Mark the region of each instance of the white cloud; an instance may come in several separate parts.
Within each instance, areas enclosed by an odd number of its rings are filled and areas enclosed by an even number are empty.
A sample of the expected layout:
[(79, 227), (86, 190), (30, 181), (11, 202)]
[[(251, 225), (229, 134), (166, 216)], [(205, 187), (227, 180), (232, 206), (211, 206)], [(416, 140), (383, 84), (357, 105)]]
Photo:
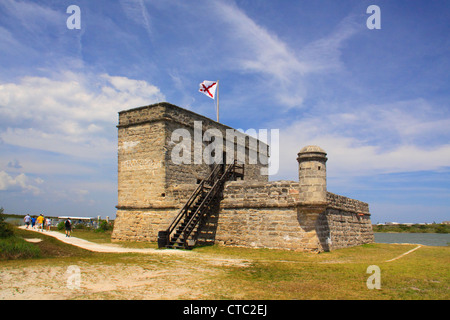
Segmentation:
[(49, 133), (38, 129), (30, 128), (26, 129), (16, 128), (8, 128), (2, 135), (2, 139), (9, 144), (26, 148), (35, 149), (54, 152), (72, 156), (93, 159), (97, 159), (111, 157), (117, 148), (116, 143), (113, 137), (107, 138), (99, 136), (88, 136), (80, 137), (78, 133), (71, 135), (67, 132)]
[(112, 76), (105, 74), (101, 76), (112, 84), (115, 89), (119, 92), (128, 94), (127, 98), (135, 97), (138, 99), (146, 98), (154, 100), (156, 98), (161, 99), (165, 99), (158, 88), (142, 80), (138, 80), (130, 79), (126, 77)]
[(289, 76), (294, 72), (304, 73), (308, 68), (303, 62), (299, 61), (289, 47), (275, 35), (256, 23), (241, 10), (237, 6), (222, 2), (217, 2), (218, 15), (230, 25), (233, 31), (231, 35), (245, 46), (244, 55), (237, 61), (245, 70), (265, 73), (275, 77), (279, 80), (284, 81), (289, 81)]
[[(62, 156), (59, 154), (51, 154), (47, 155), (46, 152), (36, 151), (36, 149), (20, 148), (11, 148), (7, 150), (0, 147), (0, 170), (4, 170), (11, 173), (18, 173), (22, 172), (28, 175), (39, 176), (47, 176), (70, 175), (74, 177), (83, 175), (91, 177), (96, 174), (96, 165), (98, 162), (99, 158), (94, 159), (89, 158), (91, 165), (87, 165), (86, 161), (80, 161), (80, 158), (76, 158), (72, 156)], [(109, 158), (101, 158), (106, 160)], [(103, 153), (101, 156), (104, 157)]]
[(329, 35), (307, 44), (298, 54), (298, 59), (305, 62), (304, 63), (306, 67), (304, 71), (306, 73), (314, 73), (335, 71), (339, 70), (343, 67), (341, 59), (341, 48), (345, 41), (357, 33), (359, 26), (354, 20), (355, 16), (348, 16), (339, 23)]
[(65, 10), (54, 10), (34, 2), (29, 2), (9, 0), (4, 0), (1, 4), (4, 11), (8, 13), (8, 15), (13, 16), (17, 23), (26, 28), (28, 32), (35, 34), (41, 30), (40, 26), (44, 25), (57, 27), (60, 22), (64, 23), (67, 18), (65, 14)]
[(230, 28), (227, 36), (231, 39), (225, 43), (241, 50), (236, 51), (229, 59), (230, 67), (237, 67), (245, 72), (262, 74), (267, 76), (264, 80), (265, 85), (263, 90), (269, 90), (274, 93), (280, 105), (289, 108), (302, 106), (307, 93), (305, 82), (308, 74), (321, 73), (340, 70), (344, 66), (340, 60), (342, 44), (357, 32), (357, 26), (354, 22), (354, 17), (350, 16), (342, 20), (329, 35), (308, 44), (300, 50), (296, 50), (280, 39), (277, 35), (258, 24), (236, 6), (227, 2), (215, 1), (218, 18), (224, 21)]
[(143, 26), (148, 34), (152, 39), (153, 35), (152, 27), (150, 17), (143, 0), (120, 0), (120, 3), (127, 17), (138, 24)]
[(30, 54), (30, 51), (34, 53), (36, 53), (34, 49), (28, 47), (17, 39), (14, 36), (10, 31), (1, 26), (0, 27), (0, 42), (2, 45), (2, 51), (4, 55), (8, 54), (12, 56), (16, 55), (14, 56), (20, 55), (26, 53)]
[[(36, 195), (42, 195), (50, 201), (72, 200), (81, 203), (103, 192), (113, 193), (112, 189), (116, 188), (113, 171), (103, 178), (103, 171), (110, 166), (114, 168), (117, 150), (117, 129), (118, 111), (159, 102), (166, 99), (158, 88), (145, 81), (104, 74), (97, 75), (68, 72), (61, 72), (60, 75), (49, 77), (27, 76), (16, 81), (0, 84), (0, 141), (2, 141), (0, 162), (0, 177), (0, 191), (24, 192)], [(86, 179), (79, 183), (82, 178), (94, 179), (100, 184), (97, 189), (88, 187)], [(58, 181), (58, 175), (64, 175), (64, 179)], [(30, 174), (43, 176), (30, 178)], [(6, 172), (7, 168), (17, 173)]]
[(46, 120), (51, 121), (53, 125), (57, 124), (55, 120), (64, 120), (93, 122), (108, 122), (115, 118), (117, 112), (130, 106), (143, 105), (156, 102), (164, 99), (164, 95), (160, 92), (158, 88), (143, 81), (107, 75), (108, 74), (90, 76), (63, 71), (61, 79), (54, 79), (43, 77), (23, 77), (19, 83), (8, 83), (0, 85), (0, 114), (13, 120), (37, 119), (39, 124)]
[[(10, 176), (9, 174), (4, 171), (0, 171), (0, 191), (13, 190), (17, 190), (17, 189), (21, 190), (25, 192), (30, 192), (36, 195), (40, 194), (41, 190), (35, 186), (30, 183), (30, 178), (23, 173), (20, 174), (15, 177)], [(40, 184), (44, 182), (42, 179), (38, 178), (33, 182)]]
[(342, 66), (340, 61), (341, 49), (343, 43), (357, 32), (358, 26), (354, 21), (354, 16), (349, 16), (343, 19), (333, 30), (330, 34), (324, 37), (310, 43), (297, 52), (275, 34), (257, 23), (249, 17), (240, 9), (236, 6), (225, 2), (216, 2), (217, 8), (220, 12), (219, 16), (229, 24), (234, 32), (230, 35), (238, 40), (246, 50), (241, 50), (245, 54), (238, 61), (244, 69), (257, 72), (265, 73), (275, 77), (280, 81), (287, 82), (292, 82), (292, 77), (302, 76), (308, 73), (322, 72), (337, 69)]
[(104, 133), (117, 124), (117, 112), (128, 108), (151, 104), (165, 99), (163, 95), (158, 88), (142, 80), (137, 80), (105, 74), (97, 76), (63, 72), (61, 77), (53, 78), (31, 76), (22, 78), (19, 83), (10, 83), (0, 84), (0, 121), (5, 129), (0, 133), (0, 137), (4, 143), (77, 156), (92, 158), (111, 156), (111, 152), (116, 149), (115, 138)]
[(360, 107), (356, 113), (345, 111), (328, 114), (319, 112), (315, 115), (295, 122), (287, 126), (280, 125), (280, 176), (284, 178), (296, 179), (296, 155), (302, 147), (312, 144), (318, 145), (327, 151), (329, 160), (327, 164), (329, 177), (352, 177), (383, 173), (408, 172), (427, 170), (437, 170), (441, 168), (450, 166), (450, 144), (448, 138), (450, 131), (450, 116), (437, 111), (421, 99), (411, 101), (404, 101), (383, 105)]

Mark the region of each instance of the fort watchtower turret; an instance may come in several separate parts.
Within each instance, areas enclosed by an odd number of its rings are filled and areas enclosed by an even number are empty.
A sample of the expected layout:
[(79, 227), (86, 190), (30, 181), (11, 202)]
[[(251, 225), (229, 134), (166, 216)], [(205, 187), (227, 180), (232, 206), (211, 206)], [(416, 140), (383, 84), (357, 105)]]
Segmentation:
[(304, 203), (313, 203), (315, 204), (327, 202), (327, 191), (326, 168), (327, 154), (321, 147), (309, 145), (301, 149), (298, 155), (297, 161), (299, 162), (299, 187), (300, 189), (299, 200)]

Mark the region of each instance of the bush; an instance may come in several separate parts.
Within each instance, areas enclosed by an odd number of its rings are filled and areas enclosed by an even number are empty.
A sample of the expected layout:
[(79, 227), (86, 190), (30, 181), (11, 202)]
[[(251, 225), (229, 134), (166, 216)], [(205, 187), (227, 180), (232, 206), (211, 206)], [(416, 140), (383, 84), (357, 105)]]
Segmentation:
[(5, 218), (6, 219), (3, 213), (4, 209), (2, 208), (0, 208), (0, 238), (5, 238), (12, 237), (14, 234), (13, 230), (11, 225), (5, 222)]
[(101, 220), (99, 227), (94, 231), (97, 232), (103, 232), (108, 231), (112, 229), (112, 225), (105, 220), (103, 220), (102, 222)]
[(60, 230), (64, 230), (65, 228), (65, 222), (63, 221), (59, 222), (57, 225), (57, 229)]
[(91, 228), (82, 223), (78, 223), (74, 225), (73, 228), (73, 229), (80, 230), (87, 230)]
[(436, 226), (435, 231), (437, 233), (450, 233), (450, 225), (448, 225), (440, 224)]
[(11, 236), (7, 238), (0, 239), (0, 260), (23, 259), (40, 257), (41, 253), (39, 248), (31, 243), (27, 242), (22, 238), (15, 236)]

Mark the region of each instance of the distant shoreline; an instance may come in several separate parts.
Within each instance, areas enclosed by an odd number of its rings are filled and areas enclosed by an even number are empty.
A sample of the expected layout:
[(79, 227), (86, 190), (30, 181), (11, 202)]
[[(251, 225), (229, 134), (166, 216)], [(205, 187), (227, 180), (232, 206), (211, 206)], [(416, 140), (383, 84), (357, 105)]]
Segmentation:
[(373, 225), (373, 231), (377, 233), (435, 233), (446, 234), (450, 233), (450, 224), (440, 224), (434, 223), (432, 224), (426, 224), (428, 225), (420, 224), (406, 225), (402, 224), (390, 225)]
[(419, 244), (429, 246), (434, 246), (445, 247), (450, 246), (450, 233), (435, 233), (427, 232), (429, 233), (397, 232), (374, 232), (374, 238), (376, 243), (387, 243), (391, 244), (396, 243)]

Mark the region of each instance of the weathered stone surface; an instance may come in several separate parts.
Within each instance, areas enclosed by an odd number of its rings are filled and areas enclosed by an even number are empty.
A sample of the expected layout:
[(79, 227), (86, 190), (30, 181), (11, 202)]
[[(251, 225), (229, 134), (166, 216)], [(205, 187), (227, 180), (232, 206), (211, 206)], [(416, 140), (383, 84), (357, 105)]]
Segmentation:
[[(297, 159), (299, 163), (299, 181), (280, 181), (268, 182), (267, 176), (260, 175), (263, 164), (248, 164), (250, 151), (253, 146), (248, 139), (245, 143), (246, 159), (244, 180), (226, 183), (221, 202), (202, 229), (200, 240), (206, 243), (263, 248), (274, 248), (316, 252), (331, 250), (373, 242), (373, 234), (368, 204), (363, 202), (328, 192), (326, 184), (326, 151), (316, 146), (307, 146), (300, 151)], [(202, 130), (217, 129), (223, 132), (230, 128), (202, 116), (166, 103), (119, 112), (118, 173), (118, 208), (112, 239), (118, 241), (157, 241), (158, 231), (166, 229), (196, 187), (197, 180), (205, 178), (212, 168), (205, 164), (174, 164), (169, 157), (174, 146), (170, 136), (177, 129), (182, 128), (195, 135), (193, 121), (202, 121)]]

